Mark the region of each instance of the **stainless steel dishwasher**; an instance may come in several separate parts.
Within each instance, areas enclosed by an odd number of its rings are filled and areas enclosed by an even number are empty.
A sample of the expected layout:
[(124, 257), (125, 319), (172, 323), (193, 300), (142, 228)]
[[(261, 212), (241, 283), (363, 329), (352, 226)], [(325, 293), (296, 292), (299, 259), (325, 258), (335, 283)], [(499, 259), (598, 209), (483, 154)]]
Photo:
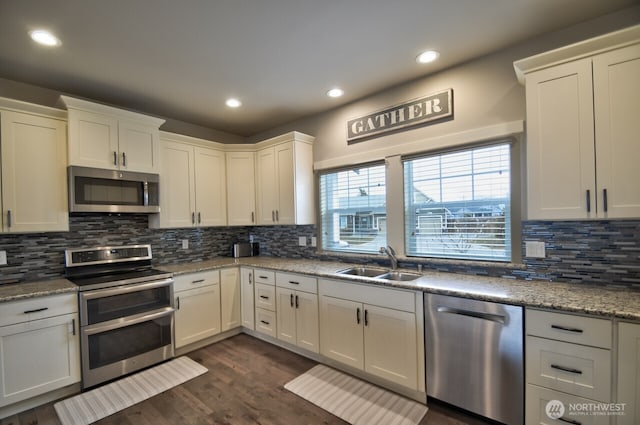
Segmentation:
[(427, 395), (499, 422), (511, 425), (520, 425), (524, 423), (523, 318), (522, 307), (425, 293), (425, 339)]

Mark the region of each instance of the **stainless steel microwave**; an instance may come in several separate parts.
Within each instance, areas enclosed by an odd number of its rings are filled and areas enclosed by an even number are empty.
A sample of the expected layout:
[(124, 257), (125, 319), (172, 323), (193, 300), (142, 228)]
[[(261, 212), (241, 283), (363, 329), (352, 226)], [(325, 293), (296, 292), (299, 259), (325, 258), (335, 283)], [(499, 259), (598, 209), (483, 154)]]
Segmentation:
[(94, 168), (75, 166), (68, 166), (69, 199), (69, 212), (101, 212), (124, 213), (156, 213), (160, 212), (159, 201), (159, 175), (155, 174)]

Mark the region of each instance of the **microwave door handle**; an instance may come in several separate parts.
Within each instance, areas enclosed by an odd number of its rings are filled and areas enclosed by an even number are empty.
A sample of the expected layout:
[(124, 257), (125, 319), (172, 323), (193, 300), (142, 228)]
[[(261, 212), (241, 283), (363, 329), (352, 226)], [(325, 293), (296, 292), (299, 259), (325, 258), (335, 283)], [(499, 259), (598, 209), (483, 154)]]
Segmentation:
[(149, 204), (149, 186), (147, 181), (146, 180), (143, 184), (143, 204), (144, 206), (148, 206)]

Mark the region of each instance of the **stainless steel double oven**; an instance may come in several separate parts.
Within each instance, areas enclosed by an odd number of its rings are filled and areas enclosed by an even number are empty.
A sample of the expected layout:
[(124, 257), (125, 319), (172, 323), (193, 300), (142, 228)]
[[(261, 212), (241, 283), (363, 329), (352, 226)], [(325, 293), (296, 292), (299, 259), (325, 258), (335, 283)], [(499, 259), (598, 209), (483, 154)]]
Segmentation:
[(174, 357), (173, 327), (174, 319), (173, 292), (173, 280), (171, 274), (156, 270), (151, 267), (151, 245), (133, 245), (125, 246), (70, 250), (65, 250), (66, 277), (79, 286), (80, 338), (83, 388), (88, 388)]

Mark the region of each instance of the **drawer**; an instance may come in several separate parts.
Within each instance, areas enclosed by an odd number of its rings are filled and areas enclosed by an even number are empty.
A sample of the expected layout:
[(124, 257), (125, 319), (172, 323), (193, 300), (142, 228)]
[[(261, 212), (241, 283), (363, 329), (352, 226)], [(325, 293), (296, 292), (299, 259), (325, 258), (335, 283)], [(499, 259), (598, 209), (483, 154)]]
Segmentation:
[(275, 272), (273, 271), (269, 271), (261, 269), (254, 269), (254, 279), (256, 283), (259, 283), (271, 285), (275, 285)]
[(260, 308), (255, 308), (255, 330), (259, 332), (270, 336), (274, 338), (277, 336), (276, 329), (276, 316), (275, 312), (267, 310)]
[(538, 310), (526, 309), (526, 334), (535, 336), (597, 347), (610, 349), (612, 346), (612, 324), (611, 320)]
[[(525, 417), (525, 423), (528, 425), (559, 425), (563, 424), (600, 425), (610, 425), (611, 421), (611, 416), (599, 414), (604, 412), (593, 412), (596, 414), (590, 414), (589, 407), (598, 404), (591, 400), (528, 384), (526, 388)], [(558, 419), (551, 419), (547, 413), (547, 405), (550, 401), (554, 401), (554, 406), (559, 406), (559, 401), (565, 413)], [(553, 417), (553, 412), (561, 413), (560, 411), (552, 409), (550, 413)]]
[(609, 350), (550, 340), (531, 336), (527, 336), (526, 343), (526, 372), (527, 382), (563, 392), (604, 402), (611, 402), (611, 354)]
[(198, 288), (219, 283), (220, 279), (219, 270), (206, 271), (174, 276), (174, 292), (176, 292)]
[(312, 293), (317, 293), (317, 278), (302, 275), (286, 273), (276, 273), (276, 286), (296, 290)]
[(77, 292), (72, 293), (38, 297), (0, 303), (0, 326), (15, 324), (35, 320), (78, 312), (78, 301)]
[(257, 307), (272, 311), (276, 310), (275, 286), (267, 285), (259, 283), (255, 283), (255, 307)]

